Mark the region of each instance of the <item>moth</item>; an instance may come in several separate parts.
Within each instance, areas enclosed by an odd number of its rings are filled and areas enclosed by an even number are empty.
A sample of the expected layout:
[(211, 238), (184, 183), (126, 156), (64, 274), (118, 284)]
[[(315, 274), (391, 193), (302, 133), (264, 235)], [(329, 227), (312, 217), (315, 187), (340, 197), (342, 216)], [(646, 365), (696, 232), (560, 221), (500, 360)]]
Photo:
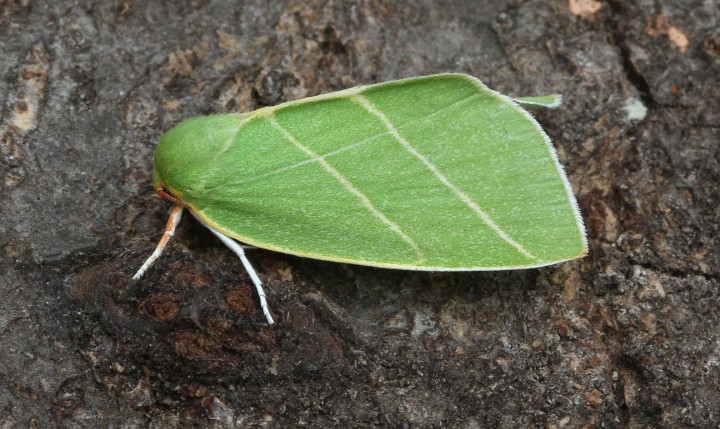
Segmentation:
[(357, 87), (259, 109), (251, 112), (219, 114), (185, 120), (162, 136), (156, 148), (153, 180), (156, 193), (174, 204), (160, 244), (133, 278), (138, 280), (162, 252), (186, 208), (239, 257), (255, 285), (267, 322), (273, 323), (262, 284), (240, 244), (316, 259), (394, 269), (437, 271), (469, 271), (524, 269), (544, 266), (581, 257), (587, 253), (587, 239), (576, 199), (549, 137), (522, 105), (558, 106), (560, 96), (511, 98), (494, 91), (472, 76), (461, 74), (440, 74)]

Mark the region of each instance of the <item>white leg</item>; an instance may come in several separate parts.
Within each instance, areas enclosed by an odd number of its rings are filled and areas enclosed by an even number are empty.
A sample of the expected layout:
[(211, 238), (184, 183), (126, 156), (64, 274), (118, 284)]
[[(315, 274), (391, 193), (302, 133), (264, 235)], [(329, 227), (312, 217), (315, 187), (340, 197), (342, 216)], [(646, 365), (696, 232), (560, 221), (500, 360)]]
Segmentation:
[(258, 294), (262, 311), (265, 316), (267, 321), (271, 325), (275, 323), (270, 313), (262, 283), (246, 256), (242, 247), (239, 243), (217, 231), (200, 221), (204, 225), (215, 235), (231, 250), (238, 256), (254, 284)]
[(165, 230), (156, 248), (149, 258), (145, 261), (141, 267), (133, 277), (133, 280), (139, 280), (147, 270), (162, 253), (165, 247), (173, 235), (181, 217), (183, 209), (183, 207), (179, 205), (174, 205), (170, 211), (170, 214), (166, 224)]

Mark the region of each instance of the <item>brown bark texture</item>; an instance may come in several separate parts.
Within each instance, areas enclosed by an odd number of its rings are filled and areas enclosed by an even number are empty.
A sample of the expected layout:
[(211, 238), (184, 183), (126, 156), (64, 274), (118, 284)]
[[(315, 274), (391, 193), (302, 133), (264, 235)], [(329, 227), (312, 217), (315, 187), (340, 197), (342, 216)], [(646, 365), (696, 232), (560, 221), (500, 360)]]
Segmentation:
[[(714, 1), (531, 0), (401, 1), (397, 0), (303, 1), (0, 0), (0, 427), (137, 428), (240, 427), (581, 428), (719, 427), (720, 421), (720, 103), (720, 6)], [(563, 107), (535, 113), (554, 141), (578, 199), (589, 232), (590, 254), (583, 259), (540, 269), (507, 272), (431, 273), (376, 269), (304, 259), (257, 249), (248, 253), (264, 281), (278, 325), (266, 327), (246, 274), (234, 256), (187, 214), (165, 254), (139, 283), (130, 279), (160, 237), (169, 205), (152, 194), (152, 154), (159, 135), (183, 119), (212, 112), (243, 111), (356, 85), (440, 72), (465, 72), (478, 77), (493, 88), (510, 95), (564, 94)]]

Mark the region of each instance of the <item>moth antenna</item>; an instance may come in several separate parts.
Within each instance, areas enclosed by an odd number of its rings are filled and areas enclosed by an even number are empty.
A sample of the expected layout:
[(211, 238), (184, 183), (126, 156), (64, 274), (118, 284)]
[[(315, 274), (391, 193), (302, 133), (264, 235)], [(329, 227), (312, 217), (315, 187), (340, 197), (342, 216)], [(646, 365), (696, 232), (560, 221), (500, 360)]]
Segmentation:
[(216, 236), (232, 251), (238, 256), (256, 288), (259, 298), (261, 308), (265, 316), (267, 321), (271, 325), (275, 323), (270, 313), (262, 283), (246, 256), (242, 246), (231, 238), (217, 231), (198, 219), (205, 226)]
[(184, 208), (180, 205), (174, 205), (170, 211), (169, 217), (166, 223), (164, 232), (155, 250), (143, 264), (133, 277), (133, 280), (139, 280), (154, 262), (162, 253), (165, 247), (173, 235), (180, 220)]

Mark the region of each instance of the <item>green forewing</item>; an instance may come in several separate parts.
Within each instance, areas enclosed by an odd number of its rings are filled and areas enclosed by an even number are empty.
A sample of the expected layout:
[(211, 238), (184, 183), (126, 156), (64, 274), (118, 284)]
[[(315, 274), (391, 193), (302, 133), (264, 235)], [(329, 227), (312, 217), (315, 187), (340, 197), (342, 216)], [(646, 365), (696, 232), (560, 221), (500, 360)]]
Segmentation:
[(512, 100), (489, 89), (469, 75), (447, 74), (401, 80), (342, 91), (262, 109), (246, 114), (219, 115), (182, 122), (161, 139), (156, 155), (156, 186), (163, 186), (188, 205), (200, 219), (229, 236), (256, 246), (309, 257), (385, 267), (434, 270), (487, 270), (541, 266), (581, 256), (586, 250), (584, 232), (573, 195), (549, 140), (535, 120)]

